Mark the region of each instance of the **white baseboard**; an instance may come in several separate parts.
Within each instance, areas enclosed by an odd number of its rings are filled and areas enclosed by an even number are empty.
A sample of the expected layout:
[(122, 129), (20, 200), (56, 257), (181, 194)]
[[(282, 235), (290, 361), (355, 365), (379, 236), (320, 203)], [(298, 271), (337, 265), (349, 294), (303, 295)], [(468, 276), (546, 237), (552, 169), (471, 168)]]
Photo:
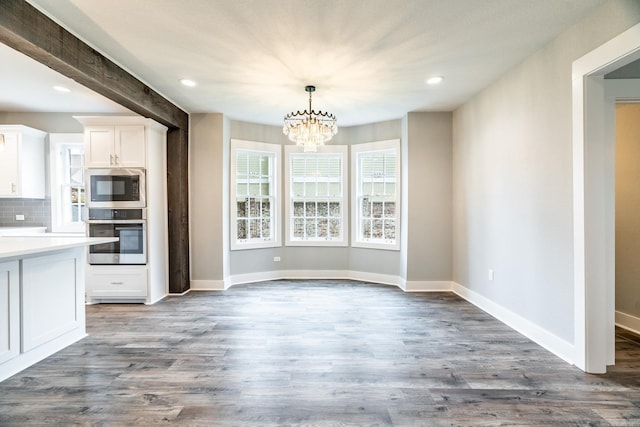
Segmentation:
[[(243, 274), (231, 276), (225, 281), (227, 285), (225, 289), (231, 286), (241, 284), (263, 282), (265, 281), (290, 279), (297, 280), (317, 280), (328, 279), (353, 280), (397, 286), (404, 290), (404, 280), (397, 276), (346, 270), (281, 270), (275, 271)], [(206, 290), (203, 287), (195, 290)]]
[(635, 316), (618, 311), (615, 311), (615, 324), (620, 327), (640, 335), (640, 318)]
[(453, 292), (508, 326), (525, 336), (567, 362), (574, 365), (575, 346), (561, 338), (560, 338), (541, 327), (499, 305), (485, 297), (454, 282), (453, 285)]
[(280, 273), (281, 279), (293, 279), (297, 280), (314, 279), (327, 279), (346, 280), (350, 279), (350, 271), (346, 270), (282, 270), (278, 273)]
[(396, 286), (404, 290), (405, 286), (405, 280), (398, 276), (366, 272), (358, 271), (349, 271), (348, 274), (349, 274), (348, 279), (366, 282), (370, 282), (380, 284)]
[(451, 292), (453, 288), (453, 282), (449, 281), (407, 281), (403, 291), (408, 292)]
[(284, 278), (281, 271), (266, 271), (268, 272), (250, 273), (230, 276), (225, 280), (226, 288), (236, 285), (240, 284), (253, 283), (274, 280), (279, 280)]
[(225, 287), (225, 281), (221, 280), (190, 280), (190, 291), (215, 291), (224, 290), (228, 287)]
[(446, 281), (406, 281), (398, 276), (359, 271), (343, 270), (279, 270), (267, 272), (250, 273), (231, 276), (224, 281), (216, 280), (191, 280), (191, 291), (225, 290), (232, 286), (240, 284), (255, 283), (273, 280), (322, 280), (330, 279), (351, 280), (396, 286), (406, 292), (435, 292), (452, 291), (454, 282)]

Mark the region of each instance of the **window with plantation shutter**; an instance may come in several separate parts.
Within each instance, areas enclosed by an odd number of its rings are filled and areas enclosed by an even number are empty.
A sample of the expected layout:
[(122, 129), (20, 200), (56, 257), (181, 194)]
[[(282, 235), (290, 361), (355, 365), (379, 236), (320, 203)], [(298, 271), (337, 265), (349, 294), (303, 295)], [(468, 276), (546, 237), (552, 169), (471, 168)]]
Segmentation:
[(53, 133), (49, 135), (50, 153), (50, 178), (52, 183), (51, 206), (51, 227), (53, 232), (85, 232), (86, 223), (85, 192), (83, 163), (84, 159), (83, 140), (83, 134), (61, 134)]
[(246, 141), (232, 140), (231, 153), (231, 249), (247, 249), (261, 247), (271, 247), (280, 245), (278, 221), (278, 170), (280, 162), (280, 146), (278, 145)]
[(388, 249), (399, 249), (399, 245), (400, 169), (400, 151), (399, 140), (392, 140), (356, 145), (352, 146), (352, 179), (353, 187), (352, 191), (354, 214), (352, 218), (352, 245), (356, 247), (366, 247)]
[(346, 171), (347, 146), (324, 146), (317, 153), (306, 153), (294, 146), (285, 147), (286, 157), (286, 216), (287, 220), (286, 233), (286, 245), (322, 246), (347, 246), (347, 238)]

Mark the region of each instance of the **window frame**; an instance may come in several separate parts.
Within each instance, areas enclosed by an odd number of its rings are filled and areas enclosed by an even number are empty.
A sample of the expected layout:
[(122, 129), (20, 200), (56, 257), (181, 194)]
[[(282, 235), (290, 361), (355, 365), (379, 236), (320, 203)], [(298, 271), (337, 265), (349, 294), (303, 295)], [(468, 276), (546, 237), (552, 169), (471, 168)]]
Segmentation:
[[(348, 155), (348, 146), (344, 145), (327, 145), (319, 147), (317, 152), (304, 152), (302, 147), (287, 145), (285, 148), (285, 201), (285, 246), (301, 246), (344, 247), (349, 245), (349, 221), (348, 166), (349, 162)], [(341, 162), (340, 168), (341, 172), (341, 194), (339, 198), (341, 206), (340, 218), (342, 226), (342, 234), (340, 239), (324, 239), (302, 240), (294, 239), (292, 234), (293, 232), (294, 213), (292, 193), (293, 178), (292, 175), (292, 162), (295, 156), (311, 157), (328, 154), (332, 156), (336, 156), (340, 158)]]
[[(65, 165), (61, 158), (62, 149), (67, 146), (77, 146), (83, 151), (83, 160), (80, 169), (83, 176), (83, 184), (84, 182), (84, 133), (50, 133), (49, 138), (50, 168), (49, 174), (50, 178), (51, 216), (51, 232), (76, 233), (81, 233), (86, 234), (86, 224), (84, 220), (73, 222), (65, 222), (63, 211), (66, 203), (61, 199), (60, 187), (67, 184), (64, 177), (66, 172)], [(80, 217), (81, 220), (86, 213), (86, 205), (78, 202)]]
[[(280, 247), (282, 245), (281, 240), (280, 190), (281, 186), (280, 176), (281, 154), (282, 149), (280, 145), (267, 143), (234, 139), (231, 139), (230, 156), (230, 190), (229, 194), (230, 200), (230, 222), (229, 226), (230, 240), (230, 250), (242, 250), (262, 248)], [(271, 157), (269, 188), (271, 192), (270, 215), (272, 220), (271, 225), (271, 238), (267, 240), (255, 239), (239, 240), (237, 236), (238, 215), (237, 214), (237, 154), (242, 151), (251, 152), (259, 154), (265, 154)]]
[[(378, 249), (400, 251), (401, 229), (401, 187), (402, 179), (400, 139), (393, 139), (353, 145), (351, 147), (351, 202), (352, 206), (351, 227), (352, 232), (351, 239), (351, 247)], [(389, 151), (394, 150), (396, 155), (395, 168), (395, 196), (393, 200), (395, 204), (395, 242), (386, 242), (381, 239), (368, 240), (363, 238), (360, 225), (362, 220), (361, 216), (362, 214), (359, 202), (361, 197), (362, 181), (361, 164), (360, 159), (363, 154), (369, 154), (379, 152)]]

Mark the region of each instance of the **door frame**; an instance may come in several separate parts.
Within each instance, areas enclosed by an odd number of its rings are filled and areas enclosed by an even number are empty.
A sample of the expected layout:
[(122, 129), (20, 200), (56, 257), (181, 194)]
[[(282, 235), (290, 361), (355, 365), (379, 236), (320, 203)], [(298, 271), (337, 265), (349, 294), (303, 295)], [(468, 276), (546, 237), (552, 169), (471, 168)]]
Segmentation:
[(615, 286), (615, 170), (614, 112), (616, 96), (605, 82), (604, 75), (640, 58), (640, 23), (573, 62), (572, 68), (573, 152), (574, 284), (574, 343), (575, 349), (574, 364), (584, 371), (592, 373), (605, 373), (607, 365), (614, 364)]

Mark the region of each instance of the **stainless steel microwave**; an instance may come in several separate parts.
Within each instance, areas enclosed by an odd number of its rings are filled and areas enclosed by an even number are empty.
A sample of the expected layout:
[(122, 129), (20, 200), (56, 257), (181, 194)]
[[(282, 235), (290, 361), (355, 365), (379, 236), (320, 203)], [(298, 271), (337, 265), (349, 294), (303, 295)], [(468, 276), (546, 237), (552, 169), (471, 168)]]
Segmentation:
[(146, 207), (146, 178), (145, 169), (141, 168), (114, 168), (110, 169), (96, 168), (91, 168), (86, 170), (86, 200), (88, 208), (142, 208)]

